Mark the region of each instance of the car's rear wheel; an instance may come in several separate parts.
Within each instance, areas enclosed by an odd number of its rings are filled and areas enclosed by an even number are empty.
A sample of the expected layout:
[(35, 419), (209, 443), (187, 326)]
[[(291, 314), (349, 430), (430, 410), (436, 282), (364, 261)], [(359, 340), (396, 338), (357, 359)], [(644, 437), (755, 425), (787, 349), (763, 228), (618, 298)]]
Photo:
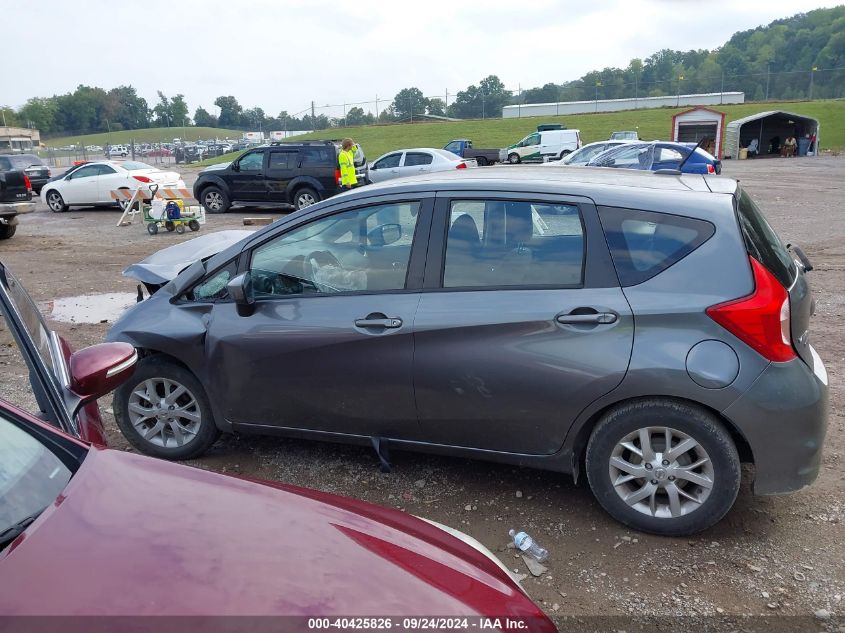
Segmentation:
[(230, 208), (230, 202), (226, 193), (217, 187), (211, 186), (203, 190), (201, 197), (202, 206), (210, 213), (225, 213)]
[(312, 189), (307, 187), (304, 187), (297, 190), (294, 196), (294, 206), (296, 210), (299, 210), (315, 204), (320, 201), (320, 197), (318, 193)]
[(205, 391), (195, 376), (186, 368), (164, 357), (153, 355), (140, 360), (132, 378), (117, 389), (114, 398), (114, 410), (117, 423), (123, 434), (133, 447), (146, 454), (172, 460), (192, 459), (206, 452), (219, 436)]
[(563, 150), (561, 153), (559, 158), (561, 159), (561, 160), (567, 156), (571, 153), (572, 153), (571, 150)]
[(18, 225), (0, 224), (0, 240), (5, 240), (10, 238), (15, 235), (17, 226)]
[(516, 164), (520, 163), (520, 159), (519, 155), (515, 153), (512, 153), (508, 155), (508, 162), (511, 164)]
[(46, 202), (51, 210), (56, 213), (67, 211), (68, 207), (65, 203), (60, 193), (54, 189), (48, 192), (46, 198)]
[(486, 158), (484, 157), (477, 157), (476, 160), (478, 166), (486, 166), (489, 164)]
[(732, 437), (715, 415), (693, 405), (662, 399), (644, 399), (630, 402), (612, 410), (599, 421), (590, 438), (586, 453), (586, 467), (589, 483), (599, 503), (617, 520), (636, 529), (662, 535), (686, 535), (706, 529), (721, 520), (734, 504), (740, 485), (740, 461)]

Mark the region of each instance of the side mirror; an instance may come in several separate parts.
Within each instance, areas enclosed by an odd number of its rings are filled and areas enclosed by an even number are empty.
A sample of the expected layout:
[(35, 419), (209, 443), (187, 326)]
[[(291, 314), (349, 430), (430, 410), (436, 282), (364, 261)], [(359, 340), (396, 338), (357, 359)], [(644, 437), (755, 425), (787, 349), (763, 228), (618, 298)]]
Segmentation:
[(120, 342), (111, 342), (88, 347), (73, 353), (69, 360), (70, 388), (81, 400), (83, 404), (94, 401), (112, 391), (131, 376), (134, 371), (138, 358), (135, 348), (131, 344)]
[(386, 246), (394, 243), (400, 239), (402, 235), (402, 228), (400, 224), (391, 223), (379, 226), (370, 231), (367, 236), (370, 245), (376, 247)]
[(244, 306), (252, 305), (254, 302), (254, 296), (251, 277), (249, 272), (245, 272), (233, 278), (227, 285), (227, 290), (230, 297), (234, 300), (236, 304)]
[(239, 163), (237, 162), (232, 162), (230, 166), (232, 170), (233, 171), (237, 172), (240, 171)]

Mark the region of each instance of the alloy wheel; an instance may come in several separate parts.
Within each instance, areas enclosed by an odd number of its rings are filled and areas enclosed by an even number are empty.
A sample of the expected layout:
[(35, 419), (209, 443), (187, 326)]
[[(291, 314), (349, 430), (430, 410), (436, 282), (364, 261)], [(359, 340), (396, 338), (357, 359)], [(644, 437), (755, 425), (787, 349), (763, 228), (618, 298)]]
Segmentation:
[(710, 457), (699, 442), (687, 434), (668, 427), (644, 427), (627, 434), (615, 445), (608, 463), (611, 484), (618, 495), (626, 504), (641, 513), (657, 518), (674, 518), (690, 514), (704, 504), (714, 488), (714, 468)]
[(57, 212), (62, 211), (64, 206), (63, 201), (60, 195), (55, 192), (50, 192), (47, 197), (47, 201), (48, 205), (52, 211)]
[(223, 208), (223, 201), (222, 196), (219, 192), (215, 191), (210, 191), (205, 196), (205, 204), (208, 209), (212, 211), (217, 211)]
[(298, 195), (298, 208), (302, 209), (303, 208), (313, 205), (317, 202), (315, 198), (312, 194), (306, 192)]
[(173, 447), (180, 447), (192, 441), (198, 433), (202, 424), (201, 411), (197, 400), (188, 388), (177, 381), (165, 378), (150, 378), (139, 384), (132, 390), (128, 403), (128, 410), (130, 422), (141, 438), (150, 443), (164, 448)]

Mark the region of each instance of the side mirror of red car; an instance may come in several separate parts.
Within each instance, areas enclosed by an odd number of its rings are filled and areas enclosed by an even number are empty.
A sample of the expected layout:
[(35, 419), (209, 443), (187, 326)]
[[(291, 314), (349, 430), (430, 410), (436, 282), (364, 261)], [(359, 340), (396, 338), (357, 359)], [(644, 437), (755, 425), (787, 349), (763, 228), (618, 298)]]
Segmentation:
[(128, 343), (112, 342), (91, 346), (75, 352), (71, 355), (69, 364), (70, 380), (70, 389), (85, 403), (93, 401), (112, 391), (132, 375), (138, 358), (135, 348)]

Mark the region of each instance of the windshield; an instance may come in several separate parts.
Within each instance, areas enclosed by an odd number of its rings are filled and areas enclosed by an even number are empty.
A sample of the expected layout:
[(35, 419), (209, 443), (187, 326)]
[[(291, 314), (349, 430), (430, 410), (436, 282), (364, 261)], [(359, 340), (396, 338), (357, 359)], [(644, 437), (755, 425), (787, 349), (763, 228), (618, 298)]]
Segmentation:
[(151, 170), (155, 168), (147, 164), (139, 162), (129, 161), (124, 161), (126, 162), (120, 163), (123, 168), (130, 171), (139, 170)]
[(72, 473), (51, 451), (34, 437), (0, 414), (0, 548), (4, 547), (24, 528), (27, 519), (35, 517), (55, 501), (70, 480)]
[(10, 159), (13, 169), (25, 169), (34, 165), (41, 166), (42, 162), (37, 156), (31, 155), (12, 155), (8, 157)]

